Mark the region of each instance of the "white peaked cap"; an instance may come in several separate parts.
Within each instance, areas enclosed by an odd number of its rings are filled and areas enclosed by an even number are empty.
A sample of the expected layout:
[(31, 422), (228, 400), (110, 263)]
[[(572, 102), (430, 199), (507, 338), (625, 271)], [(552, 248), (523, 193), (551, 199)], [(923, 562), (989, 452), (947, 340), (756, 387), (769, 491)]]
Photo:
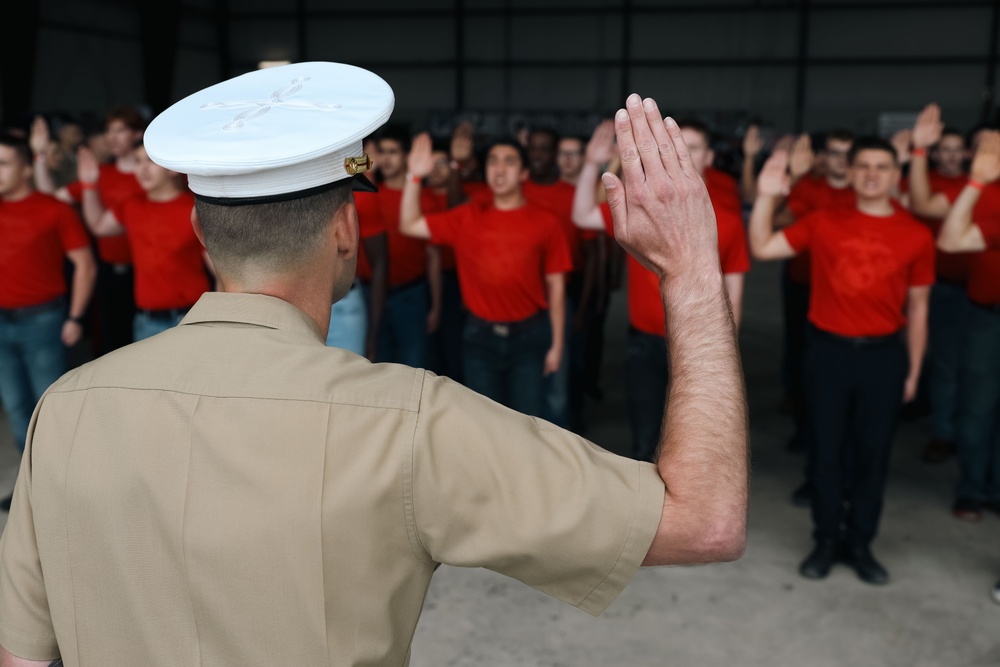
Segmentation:
[(223, 205), (292, 199), (317, 192), (345, 179), (356, 178), (356, 189), (375, 189), (361, 173), (371, 162), (365, 163), (361, 141), (387, 121), (394, 107), (393, 91), (384, 80), (367, 70), (344, 64), (321, 62), (306, 62), (254, 71), (198, 91), (169, 107), (152, 121), (144, 135), (145, 150), (152, 161), (166, 168), (187, 175), (190, 189), (201, 199)]

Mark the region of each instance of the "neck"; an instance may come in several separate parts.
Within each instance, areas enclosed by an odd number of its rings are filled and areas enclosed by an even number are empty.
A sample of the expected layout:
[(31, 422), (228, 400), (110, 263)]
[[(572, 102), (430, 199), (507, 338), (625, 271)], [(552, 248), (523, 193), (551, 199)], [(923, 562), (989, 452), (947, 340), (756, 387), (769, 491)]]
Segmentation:
[(401, 173), (390, 177), (386, 176), (383, 184), (391, 189), (397, 190), (401, 189), (405, 186), (406, 174), (401, 172)]
[(964, 172), (960, 166), (953, 169), (938, 167), (936, 170), (939, 175), (946, 177), (953, 178), (963, 176)]
[(826, 178), (827, 183), (834, 189), (844, 189), (849, 186), (849, 183), (846, 175), (838, 177), (827, 173)]
[(258, 294), (279, 298), (287, 302), (306, 314), (316, 325), (324, 340), (328, 332), (332, 304), (333, 280), (318, 280), (315, 275), (304, 277), (298, 273), (290, 275), (269, 276), (258, 279), (241, 280), (226, 276), (219, 272), (219, 292)]
[(576, 186), (579, 178), (579, 173), (571, 176), (561, 176), (560, 180), (565, 183)]
[(512, 210), (524, 206), (525, 202), (522, 192), (519, 188), (513, 192), (502, 195), (498, 195), (494, 193), (494, 207), (499, 210)]
[(2, 200), (6, 202), (13, 202), (20, 201), (31, 195), (34, 191), (30, 184), (26, 183), (22, 183), (11, 191), (1, 196)]
[(888, 196), (873, 198), (864, 198), (858, 197), (856, 205), (859, 211), (868, 215), (880, 217), (888, 216), (894, 214), (894, 209)]
[(135, 166), (135, 158), (130, 154), (128, 155), (120, 156), (116, 157), (115, 164), (118, 171), (124, 173), (130, 173), (134, 172)]
[(181, 192), (179, 188), (172, 184), (166, 184), (147, 191), (147, 197), (150, 201), (159, 202), (165, 202), (170, 201), (179, 196)]

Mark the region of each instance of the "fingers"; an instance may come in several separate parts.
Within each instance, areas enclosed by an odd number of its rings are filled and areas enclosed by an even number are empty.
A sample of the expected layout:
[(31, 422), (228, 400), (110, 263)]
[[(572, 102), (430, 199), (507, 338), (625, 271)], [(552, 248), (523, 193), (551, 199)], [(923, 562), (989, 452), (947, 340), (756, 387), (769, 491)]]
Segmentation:
[[(675, 177), (680, 175), (681, 169), (675, 144), (675, 140), (668, 130), (667, 125), (667, 120), (673, 123), (672, 119), (662, 119), (660, 112), (654, 100), (647, 98), (644, 105), (652, 135), (659, 153), (662, 166), (668, 176)], [(676, 123), (672, 124), (676, 127)]]
[(614, 232), (616, 238), (628, 238), (627, 233), (627, 209), (625, 191), (623, 184), (619, 178), (610, 172), (606, 172), (602, 177), (602, 181), (605, 187), (608, 203), (613, 220)]
[(653, 115), (655, 124), (661, 122), (659, 113), (651, 99), (643, 100), (636, 94), (632, 94), (626, 101), (626, 108), (631, 126), (633, 139), (640, 163), (639, 182), (644, 180), (657, 179), (663, 175), (662, 161), (659, 154), (659, 149), (653, 136), (649, 116)]
[(644, 179), (641, 160), (633, 132), (633, 128), (628, 111), (620, 108), (616, 114), (614, 122), (622, 169), (623, 178), (626, 182), (643, 183)]
[[(697, 172), (692, 160), (681, 130), (675, 120), (668, 116), (663, 122), (665, 128), (673, 143), (673, 149), (680, 168), (680, 172), (689, 178), (696, 177), (701, 181), (701, 177)], [(673, 176), (674, 172), (668, 171), (669, 174)]]

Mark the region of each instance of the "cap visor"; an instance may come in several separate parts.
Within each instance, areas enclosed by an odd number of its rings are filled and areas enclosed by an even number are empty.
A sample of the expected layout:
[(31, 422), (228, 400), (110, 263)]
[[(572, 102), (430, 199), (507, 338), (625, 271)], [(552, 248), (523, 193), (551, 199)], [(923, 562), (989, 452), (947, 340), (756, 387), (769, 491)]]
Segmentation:
[(357, 174), (353, 176), (353, 191), (358, 192), (378, 192), (378, 188), (375, 183), (370, 180), (363, 174)]

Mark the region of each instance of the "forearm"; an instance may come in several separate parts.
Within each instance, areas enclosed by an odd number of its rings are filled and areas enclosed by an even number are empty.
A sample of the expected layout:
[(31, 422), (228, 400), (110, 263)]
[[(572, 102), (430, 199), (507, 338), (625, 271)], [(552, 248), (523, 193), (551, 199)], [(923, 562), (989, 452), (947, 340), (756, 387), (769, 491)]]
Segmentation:
[(563, 351), (565, 336), (565, 279), (562, 273), (555, 276), (547, 276), (548, 286), (548, 298), (549, 316), (552, 332), (552, 344), (551, 348), (559, 351)]
[(400, 232), (405, 235), (420, 238), (429, 238), (429, 234), (421, 233), (420, 224), (423, 215), (420, 202), (421, 184), (414, 179), (408, 176), (403, 189), (400, 213)]
[(979, 251), (985, 249), (985, 243), (980, 232), (973, 222), (972, 217), (973, 211), (980, 198), (980, 190), (972, 186), (966, 186), (952, 206), (945, 219), (938, 236), (938, 247), (944, 251), (953, 252), (960, 252)]
[(603, 220), (596, 199), (596, 188), (599, 175), (599, 165), (589, 162), (584, 164), (577, 181), (573, 202), (572, 215), (573, 222), (577, 227), (599, 231), (604, 229)]
[(88, 187), (83, 190), (82, 197), (82, 214), (85, 222), (92, 232), (96, 235), (100, 235), (100, 222), (102, 217), (106, 210), (102, 202), (99, 194), (95, 187)]
[(927, 349), (928, 329), (927, 319), (928, 315), (928, 310), (926, 306), (908, 308), (908, 321), (906, 331), (907, 347), (909, 363), (909, 376), (913, 378), (919, 378), (924, 357)]
[(774, 216), (777, 200), (774, 196), (758, 195), (755, 200), (750, 217), (748, 229), (748, 238), (752, 255), (759, 259), (764, 259), (765, 249), (774, 232)]
[(50, 195), (54, 195), (56, 191), (55, 182), (47, 166), (47, 162), (43, 153), (35, 156), (33, 173), (35, 186), (39, 192)]
[(755, 164), (753, 156), (745, 156), (742, 164), (741, 173), (742, 196), (745, 203), (752, 204), (756, 198), (756, 183)]
[(96, 262), (90, 255), (88, 259), (75, 261), (71, 287), (69, 317), (76, 319), (81, 318), (85, 313), (93, 293), (96, 281)]
[(925, 155), (913, 155), (910, 163), (909, 182), (910, 207), (913, 212), (925, 217), (940, 218), (947, 214), (947, 207), (943, 211), (933, 205), (934, 196), (930, 184), (928, 159)]
[(442, 306), (442, 290), (443, 281), (442, 276), (441, 253), (439, 248), (431, 245), (427, 245), (427, 270), (431, 304), (430, 307), (432, 312), (440, 313)]
[(716, 559), (727, 560), (740, 557), (745, 541), (749, 455), (747, 406), (742, 370), (730, 308), (721, 274), (716, 271), (703, 271), (661, 284), (666, 320), (666, 332), (670, 372), (668, 405), (659, 447), (658, 468), (667, 490), (667, 503), (677, 506), (689, 534), (684, 542), (692, 547), (690, 558), (696, 561), (704, 560), (706, 552)]

